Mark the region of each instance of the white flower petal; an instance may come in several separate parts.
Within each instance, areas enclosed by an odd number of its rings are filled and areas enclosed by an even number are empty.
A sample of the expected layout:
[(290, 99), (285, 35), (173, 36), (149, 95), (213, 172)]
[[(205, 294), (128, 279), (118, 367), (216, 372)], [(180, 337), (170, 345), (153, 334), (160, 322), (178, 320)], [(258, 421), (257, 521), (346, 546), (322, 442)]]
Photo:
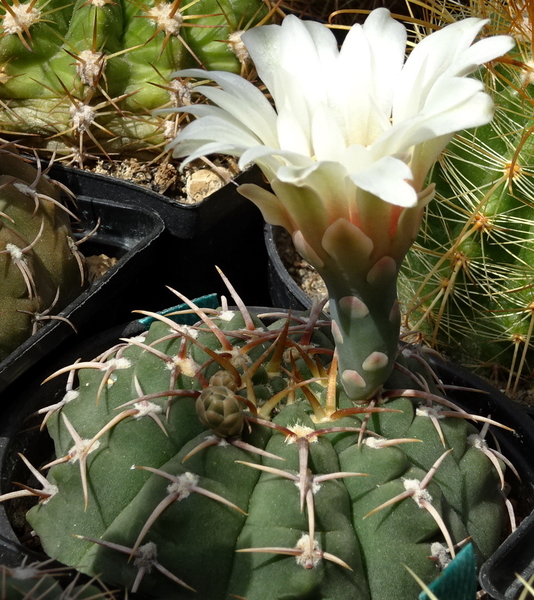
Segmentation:
[(283, 108), (279, 110), (276, 126), (280, 147), (285, 150), (304, 155), (312, 156), (309, 132), (303, 129), (301, 121), (294, 111)]
[(174, 147), (173, 155), (175, 158), (186, 157), (180, 164), (180, 171), (189, 163), (199, 158), (213, 154), (222, 154), (234, 156), (240, 156), (243, 150), (239, 147), (227, 143), (219, 142), (209, 142), (201, 144), (190, 141), (178, 142), (180, 143), (172, 142), (166, 146), (166, 150), (170, 150)]
[(482, 83), (472, 79), (454, 78), (449, 80), (441, 80), (434, 87), (423, 110), (413, 117), (397, 125), (375, 142), (371, 149), (372, 155), (376, 159), (387, 154), (393, 155), (406, 152), (410, 147), (419, 145), (433, 138), (447, 135), (463, 129), (484, 125), (491, 120), (494, 112), (492, 99), (484, 92)]
[(217, 116), (208, 115), (194, 121), (180, 132), (177, 137), (178, 143), (182, 140), (193, 139), (216, 141), (224, 142), (241, 146), (245, 149), (252, 146), (256, 146), (260, 143), (257, 137), (240, 123), (235, 123), (227, 119), (223, 119)]
[[(292, 152), (264, 146), (256, 146), (245, 151), (242, 155), (239, 162), (239, 168), (243, 169), (247, 166), (252, 163), (258, 164), (265, 173), (269, 180), (275, 177), (281, 166), (288, 164), (300, 167), (306, 167), (314, 164), (314, 161), (308, 157)], [(269, 171), (270, 175), (266, 172)]]
[(315, 162), (311, 165), (303, 167), (287, 166), (279, 168), (277, 176), (280, 181), (299, 187), (307, 187), (314, 190), (321, 199), (328, 213), (330, 222), (340, 218), (351, 219), (352, 211), (356, 209), (356, 198), (357, 188), (349, 177), (345, 168), (339, 162), (328, 162)]
[(371, 101), (371, 108), (369, 118), (373, 120), (368, 126), (370, 136), (376, 138), (389, 127), (393, 97), (404, 61), (406, 46), (406, 30), (404, 26), (391, 17), (389, 10), (382, 8), (378, 8), (369, 15), (363, 26), (363, 30), (371, 51), (371, 70), (372, 74), (370, 91)]
[[(271, 106), (267, 102), (267, 106), (260, 106), (256, 103), (246, 102), (241, 98), (214, 87), (204, 86), (198, 86), (195, 91), (201, 93), (207, 98), (216, 104), (237, 120), (242, 122), (247, 128), (255, 132), (255, 133), (265, 145), (277, 145), (277, 141), (273, 126), (276, 122), (276, 114)], [(264, 108), (268, 108), (267, 112)]]
[(495, 36), (483, 39), (477, 42), (468, 48), (454, 65), (450, 66), (448, 74), (455, 76), (465, 76), (472, 73), (481, 65), (507, 53), (514, 47), (515, 41), (509, 36), (500, 35), (502, 36)]
[(395, 124), (417, 114), (422, 108), (433, 85), (448, 69), (452, 67), (451, 77), (454, 75), (454, 66), (487, 21), (475, 18), (469, 18), (452, 24), (426, 37), (415, 46), (402, 69), (393, 103), (393, 120)]
[(355, 25), (349, 30), (340, 52), (337, 78), (338, 76), (342, 104), (341, 108), (343, 116), (347, 142), (351, 144), (357, 144), (365, 146), (368, 144), (368, 129), (367, 125), (371, 102), (369, 91), (371, 79), (371, 54), (367, 39), (364, 34), (361, 25)]
[(386, 156), (375, 162), (368, 168), (364, 170), (350, 173), (350, 177), (358, 187), (391, 204), (404, 207), (409, 207), (417, 205), (417, 193), (408, 181), (412, 179), (412, 173), (409, 167), (403, 162), (391, 156)]
[(340, 162), (346, 146), (343, 134), (331, 110), (326, 105), (320, 105), (314, 112), (312, 119), (312, 124), (311, 133), (313, 149), (313, 155), (317, 161), (336, 161)]

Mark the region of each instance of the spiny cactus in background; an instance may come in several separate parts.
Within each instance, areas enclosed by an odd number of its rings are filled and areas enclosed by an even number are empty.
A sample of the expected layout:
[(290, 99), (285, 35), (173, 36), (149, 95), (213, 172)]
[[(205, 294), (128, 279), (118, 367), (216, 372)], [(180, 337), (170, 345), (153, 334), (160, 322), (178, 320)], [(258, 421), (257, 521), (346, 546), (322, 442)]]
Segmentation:
[(78, 251), (72, 235), (70, 220), (74, 215), (62, 204), (59, 187), (48, 180), (39, 163), (35, 168), (8, 146), (2, 146), (0, 152), (0, 360), (2, 360), (33, 333), (55, 313), (59, 312), (82, 291), (85, 285), (85, 266), (83, 257)]
[(532, 177), (534, 166), (534, 101), (532, 45), (534, 14), (534, 3), (520, 0), (502, 3), (491, 0), (475, 0), (467, 7), (457, 3), (437, 2), (428, 9), (429, 20), (441, 25), (470, 15), (489, 18), (488, 34), (505, 33), (515, 36), (517, 44), (515, 50), (486, 69), (482, 76), (497, 105), (492, 124), (459, 134), (448, 146), (431, 176), (436, 183), (438, 201), (429, 204), (426, 222), (402, 269), (400, 294), (406, 304), (408, 328), (421, 329), (430, 344), (474, 367), (481, 367), (486, 375), (495, 376), (510, 395), (516, 393), (521, 377), (530, 377), (534, 368), (534, 225), (534, 184)]
[(190, 83), (170, 77), (173, 71), (189, 66), (240, 72), (247, 69), (247, 59), (242, 50), (238, 32), (269, 18), (268, 0), (195, 0), (191, 2), (155, 0), (88, 1), (46, 0), (2, 0), (0, 8), (0, 132), (31, 134), (26, 143), (33, 145), (45, 145), (78, 162), (92, 155), (132, 152), (144, 148), (159, 149), (179, 128), (176, 115), (157, 117), (152, 114), (153, 109), (190, 104)]
[[(500, 542), (507, 500), (502, 496), (504, 459), (483, 441), (492, 420), (467, 414), (444, 398), (434, 381), (433, 374), (416, 349), (406, 345), (385, 391), (370, 402), (352, 403), (336, 383), (337, 365), (328, 322), (318, 320), (320, 309), (315, 306), (310, 315), (282, 318), (268, 326), (238, 303), (240, 311), (199, 309), (180, 295), (201, 319), (195, 326), (178, 324), (168, 316), (138, 311), (155, 319), (148, 332), (124, 340), (95, 359), (65, 367), (54, 375), (69, 373), (65, 398), (41, 410), (57, 454), (43, 469), (50, 468), (47, 478), (31, 466), (40, 487), (7, 493), (0, 500), (36, 494), (41, 501), (26, 515), (49, 555), (88, 574), (98, 573), (106, 583), (162, 600), (245, 598), (249, 600), (309, 599), (334, 600), (413, 600), (420, 591), (406, 565), (427, 583), (437, 577), (466, 538), (472, 541), (479, 561), (490, 554)], [(73, 389), (74, 372), (79, 377), (79, 389)], [(485, 422), (481, 432), (470, 421)]]
[(63, 568), (48, 568), (49, 561), (42, 563), (28, 563), (24, 561), (21, 565), (11, 568), (0, 564), (0, 600), (83, 600), (114, 599), (113, 594), (107, 590), (103, 589), (91, 581), (85, 584), (81, 584), (76, 576), (70, 583), (62, 581), (67, 574), (67, 570)]

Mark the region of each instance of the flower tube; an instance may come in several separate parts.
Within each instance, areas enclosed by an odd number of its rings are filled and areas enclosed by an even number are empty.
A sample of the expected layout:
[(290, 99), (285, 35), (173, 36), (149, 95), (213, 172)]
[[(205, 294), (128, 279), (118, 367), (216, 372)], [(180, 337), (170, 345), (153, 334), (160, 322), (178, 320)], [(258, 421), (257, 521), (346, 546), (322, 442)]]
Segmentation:
[(272, 193), (249, 183), (238, 190), (260, 208), (266, 221), (287, 228), (299, 253), (316, 268), (328, 287), (333, 332), (339, 356), (340, 377), (347, 395), (356, 401), (371, 398), (391, 373), (397, 349), (400, 321), (396, 284), (399, 267), (417, 234), (425, 205), (433, 198), (433, 185), (425, 186), (426, 174), (456, 131), (488, 124), (495, 108), (481, 81), (466, 77), (483, 64), (509, 51), (515, 43), (508, 35), (474, 41), (487, 21), (473, 17), (449, 25), (418, 42), (405, 61), (407, 30), (382, 7), (371, 12), (363, 25), (353, 25), (340, 49), (332, 32), (324, 25), (287, 16), (280, 25), (263, 26), (243, 33), (243, 40), (273, 103), (251, 83), (234, 74), (191, 69), (179, 72), (174, 76), (212, 79), (220, 87), (202, 86), (194, 88), (212, 102), (208, 105), (197, 104), (177, 109), (198, 116), (169, 145), (175, 157), (186, 157), (181, 166), (206, 154), (221, 153), (239, 157), (240, 168), (256, 162), (270, 182)]

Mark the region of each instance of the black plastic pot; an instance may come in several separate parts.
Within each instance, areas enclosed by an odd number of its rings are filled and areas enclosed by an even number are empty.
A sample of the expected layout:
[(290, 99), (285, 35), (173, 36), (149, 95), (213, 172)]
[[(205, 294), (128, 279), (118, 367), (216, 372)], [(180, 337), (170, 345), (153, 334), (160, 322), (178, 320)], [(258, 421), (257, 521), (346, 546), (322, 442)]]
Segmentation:
[[(240, 174), (233, 183), (228, 184), (197, 204), (183, 204), (136, 184), (74, 168), (57, 165), (50, 169), (49, 176), (67, 186), (74, 194), (96, 198), (111, 198), (125, 206), (154, 210), (164, 222), (166, 231), (161, 240), (160, 257), (151, 267), (154, 274), (162, 283), (178, 289), (189, 297), (201, 296), (207, 288), (218, 294), (226, 294), (226, 289), (213, 265), (218, 266), (233, 283), (236, 288), (243, 290), (243, 300), (250, 305), (270, 304), (267, 274), (267, 255), (263, 240), (264, 221), (260, 212), (252, 203), (237, 192), (237, 185), (245, 183), (265, 184), (260, 171), (257, 167)], [(151, 308), (161, 310), (171, 302), (169, 295), (158, 294), (152, 301)]]
[(301, 310), (306, 310), (310, 308), (312, 304), (312, 300), (297, 284), (288, 271), (281, 258), (276, 243), (276, 236), (278, 231), (282, 230), (282, 227), (266, 224), (264, 227), (264, 241), (268, 258), (268, 277), (272, 304), (286, 309)]
[(160, 215), (167, 229), (173, 236), (183, 239), (190, 239), (204, 234), (213, 228), (217, 228), (222, 219), (231, 214), (237, 219), (242, 218), (247, 213), (250, 202), (236, 192), (237, 185), (247, 183), (264, 184), (260, 170), (257, 167), (244, 172), (237, 177), (234, 184), (228, 184), (196, 204), (184, 204), (139, 185), (106, 175), (102, 175), (71, 167), (59, 165), (52, 166), (48, 173), (50, 177), (64, 184), (76, 195), (82, 195), (97, 198), (111, 198), (125, 205), (140, 206), (151, 209)]
[[(430, 356), (431, 367), (446, 384), (459, 387), (448, 391), (449, 397), (461, 407), (473, 414), (487, 415), (514, 429), (514, 434), (498, 428), (492, 428), (504, 454), (513, 462), (522, 479), (520, 484), (511, 476), (510, 481), (513, 485), (513, 497), (518, 500), (521, 516), (527, 517), (515, 534), (509, 536), (497, 551), (482, 568), (479, 581), (491, 600), (518, 600), (520, 587), (515, 584), (515, 572), (528, 579), (534, 569), (534, 512), (528, 516), (534, 506), (534, 466), (531, 459), (534, 446), (534, 424), (519, 407), (510, 402), (508, 398), (483, 380), (458, 366)], [(39, 434), (26, 418), (41, 406), (49, 405), (60, 399), (64, 393), (64, 381), (54, 380), (41, 388), (39, 383), (52, 372), (78, 358), (89, 359), (111, 346), (121, 337), (136, 335), (147, 328), (149, 324), (146, 319), (111, 329), (69, 350), (67, 354), (58, 358), (40, 370), (32, 380), (25, 380), (25, 385), (19, 385), (13, 400), (13, 410), (0, 421), (0, 481), (3, 491), (12, 490), (11, 483), (26, 477), (25, 468), (16, 462), (16, 452), (22, 452), (31, 460), (34, 455), (39, 463), (44, 453), (51, 451), (44, 436)], [(10, 523), (4, 505), (0, 504), (0, 560), (12, 565), (17, 564), (29, 551), (21, 544)], [(219, 300), (211, 294), (202, 298), (202, 306), (215, 306)], [(266, 312), (273, 309), (260, 308), (257, 312)], [(40, 557), (30, 553), (32, 560)]]
[[(105, 200), (81, 196), (77, 200), (83, 231), (77, 237), (82, 237), (93, 230), (99, 219), (101, 224), (95, 235), (80, 247), (86, 256), (102, 253), (119, 260), (102, 278), (93, 284), (58, 315), (70, 321), (81, 337), (89, 331), (93, 333), (109, 327), (119, 319), (127, 320), (131, 310), (137, 307), (144, 298), (136, 290), (143, 287), (141, 279), (143, 273), (150, 273), (150, 265), (154, 260), (159, 240), (164, 230), (164, 224), (160, 217), (150, 209), (142, 207), (126, 206), (113, 200)], [(0, 410), (6, 401), (3, 393), (10, 384), (66, 341), (76, 335), (72, 326), (62, 320), (51, 320), (0, 363)]]

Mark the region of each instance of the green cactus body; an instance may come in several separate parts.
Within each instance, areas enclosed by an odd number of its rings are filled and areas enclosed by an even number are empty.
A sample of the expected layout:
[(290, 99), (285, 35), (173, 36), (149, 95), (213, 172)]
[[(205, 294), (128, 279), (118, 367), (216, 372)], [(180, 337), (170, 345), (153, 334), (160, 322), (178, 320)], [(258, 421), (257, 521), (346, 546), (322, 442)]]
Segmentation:
[[(159, 600), (245, 598), (249, 600), (356, 600), (413, 600), (421, 590), (404, 565), (429, 582), (439, 575), (437, 556), (447, 555), (447, 548), (471, 536), (479, 562), (499, 545), (504, 512), (499, 473), (490, 460), (479, 432), (469, 420), (441, 415), (440, 397), (429, 392), (418, 398), (391, 392), (378, 402), (353, 404), (335, 382), (336, 370), (327, 323), (316, 323), (316, 317), (291, 319), (289, 330), (284, 320), (265, 327), (259, 319), (223, 310), (195, 327), (179, 325), (161, 316), (144, 335), (126, 340), (94, 361), (61, 369), (78, 373), (80, 387), (47, 411), (47, 424), (58, 457), (50, 468), (45, 498), (27, 514), (48, 555), (90, 574), (97, 573), (112, 586), (123, 586)], [(405, 390), (414, 386), (412, 377), (395, 370), (389, 388)], [(427, 373), (408, 348), (399, 359), (412, 373)], [(397, 501), (374, 511), (401, 494)]]
[(95, 1), (38, 0), (30, 3), (5, 2), (0, 29), (0, 99), (5, 103), (0, 111), (0, 126), (3, 133), (28, 133), (38, 138), (30, 138), (28, 143), (54, 148), (78, 161), (92, 154), (124, 153), (159, 147), (167, 140), (177, 115), (155, 116), (150, 112), (157, 108), (181, 105), (188, 102), (180, 91), (183, 86), (170, 75), (175, 71), (191, 65), (239, 72), (243, 67), (234, 50), (231, 34), (259, 23), (268, 14), (263, 0), (198, 0), (194, 2), (147, 0)]
[(528, 67), (532, 58), (530, 35), (526, 36), (526, 21), (513, 13), (520, 5), (502, 5), (488, 1), (471, 5), (471, 16), (491, 16), (490, 33), (511, 32), (517, 35), (517, 49), (505, 62), (485, 71), (484, 79), (496, 103), (495, 118), (491, 124), (459, 135), (450, 143), (431, 175), (436, 184), (436, 200), (428, 205), (426, 219), (415, 245), (409, 253), (403, 266), (399, 292), (407, 311), (408, 328), (421, 330), (429, 343), (474, 368), (483, 368), (487, 376), (500, 370), (499, 379), (511, 394), (517, 389), (519, 377), (530, 373), (534, 366), (532, 337), (534, 318), (532, 283), (534, 271), (533, 185), (531, 175), (534, 164), (534, 141), (532, 137), (534, 95)]
[(61, 203), (59, 190), (36, 168), (26, 162), (23, 158), (3, 147), (0, 152), (0, 361), (4, 358), (34, 332), (39, 326), (41, 317), (59, 312), (83, 290), (85, 282), (83, 258), (76, 250), (70, 224), (70, 216)]

